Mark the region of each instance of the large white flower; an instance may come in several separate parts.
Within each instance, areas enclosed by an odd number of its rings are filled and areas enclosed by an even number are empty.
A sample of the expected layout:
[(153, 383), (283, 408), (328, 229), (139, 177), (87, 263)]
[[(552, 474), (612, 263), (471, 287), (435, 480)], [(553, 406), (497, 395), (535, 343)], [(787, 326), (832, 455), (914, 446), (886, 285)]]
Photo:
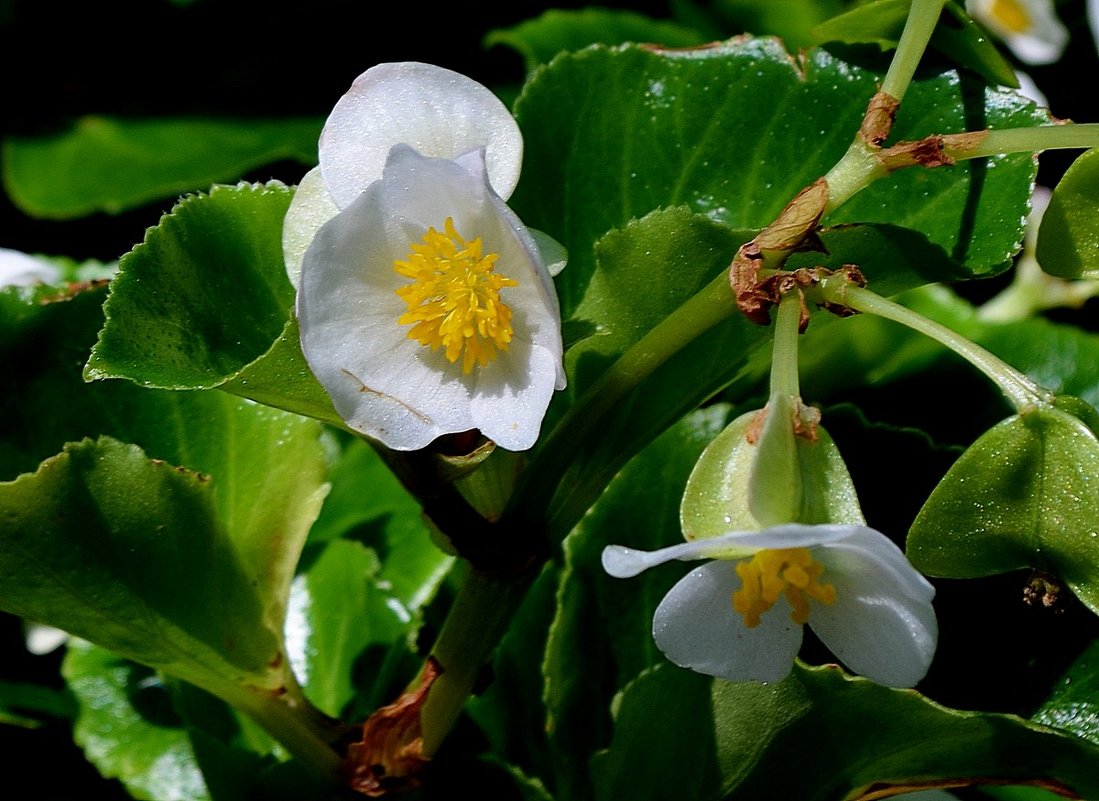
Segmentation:
[(1039, 65), (1052, 63), (1061, 57), (1069, 37), (1068, 31), (1055, 14), (1052, 0), (967, 0), (966, 7), (969, 14), (984, 25), (1010, 48), (1017, 58), (1028, 64)]
[(937, 642), (937, 622), (931, 603), (935, 591), (888, 538), (867, 526), (786, 524), (757, 532), (735, 532), (647, 552), (614, 545), (604, 548), (602, 560), (606, 572), (623, 579), (670, 560), (711, 560), (691, 571), (670, 590), (654, 612), (653, 633), (657, 645), (672, 662), (702, 673), (733, 681), (779, 681), (789, 674), (802, 641), (804, 623), (809, 625), (825, 645), (851, 670), (885, 686), (912, 687), (927, 673)]
[[(549, 268), (536, 240), (504, 202), (518, 181), (523, 145), (517, 125), (504, 105), (485, 87), (454, 72), (424, 63), (380, 64), (361, 75), (332, 111), (320, 139), (319, 166), (303, 179), (286, 218), (283, 241), (288, 274), (298, 290), (297, 306), (304, 356), (348, 426), (399, 450), (423, 448), (439, 435), (477, 429), (505, 449), (522, 450), (533, 446), (553, 390), (565, 387), (559, 310)], [(561, 264), (556, 252), (547, 260)]]

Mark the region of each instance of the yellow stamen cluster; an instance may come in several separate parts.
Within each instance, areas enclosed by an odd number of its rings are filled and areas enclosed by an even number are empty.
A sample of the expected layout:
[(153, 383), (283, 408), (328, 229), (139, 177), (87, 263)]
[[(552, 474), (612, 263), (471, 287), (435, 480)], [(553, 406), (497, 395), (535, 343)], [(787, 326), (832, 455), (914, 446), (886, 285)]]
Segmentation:
[(511, 309), (500, 300), (500, 288), (519, 285), (515, 280), (495, 273), (494, 266), (499, 257), (496, 253), (482, 254), (482, 239), (465, 240), (457, 231), (452, 218), (447, 217), (443, 234), (430, 227), (422, 241), (411, 245), (411, 250), (405, 260), (395, 260), (392, 267), (397, 273), (411, 279), (411, 283), (395, 291), (407, 304), (407, 311), (398, 318), (398, 324), (413, 326), (407, 336), (434, 350), (443, 347), (448, 360), (453, 364), (461, 358), (463, 373), (469, 374), (475, 364), (484, 367), (496, 358), (498, 351), (507, 351), (512, 338)]
[(1031, 26), (1031, 21), (1027, 9), (1019, 0), (992, 0), (990, 15), (1008, 30), (1014, 33), (1021, 33), (1027, 31)]
[(732, 601), (735, 611), (743, 615), (746, 627), (753, 628), (759, 625), (761, 615), (770, 609), (784, 592), (792, 610), (792, 618), (795, 623), (806, 624), (809, 616), (809, 598), (829, 605), (835, 602), (836, 591), (833, 585), (819, 583), (825, 567), (813, 559), (808, 548), (768, 549), (759, 551), (751, 560), (737, 562), (736, 571), (742, 582), (742, 587), (733, 593)]

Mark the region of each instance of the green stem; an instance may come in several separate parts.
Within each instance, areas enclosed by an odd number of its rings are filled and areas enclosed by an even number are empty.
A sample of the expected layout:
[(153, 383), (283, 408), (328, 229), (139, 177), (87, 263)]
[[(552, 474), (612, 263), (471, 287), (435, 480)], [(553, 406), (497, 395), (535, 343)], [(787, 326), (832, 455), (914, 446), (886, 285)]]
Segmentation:
[[(878, 94), (887, 95), (899, 104), (909, 86), (940, 16), (945, 0), (913, 0), (899, 43)], [(861, 128), (846, 153), (825, 176), (829, 192), (824, 214), (829, 213), (876, 180), (888, 174), (888, 170), (876, 159), (880, 148), (865, 139)]]
[(802, 306), (799, 293), (787, 293), (778, 305), (775, 322), (770, 380), (770, 397), (780, 395), (792, 398), (800, 398), (798, 359), (799, 332)]
[(434, 755), (457, 719), (496, 647), (502, 639), (537, 572), (533, 571), (519, 576), (496, 577), (472, 571), (465, 578), (432, 650), (432, 656), (442, 668), (442, 672), (431, 687), (421, 712), (421, 720), (424, 756), (430, 757)]
[(1036, 405), (1047, 405), (1053, 401), (1053, 395), (1032, 381), (1026, 376), (986, 350), (944, 326), (869, 290), (851, 285), (845, 276), (837, 275), (820, 282), (818, 289), (823, 300), (859, 311), (872, 314), (900, 323), (936, 340), (968, 361), (995, 383), (1019, 413)]
[(581, 396), (552, 431), (524, 473), (502, 519), (513, 524), (516, 517), (523, 521), (543, 521), (558, 485), (572, 463), (577, 447), (596, 431), (621, 399), (682, 349), (719, 322), (730, 316), (738, 309), (724, 269), (712, 282), (683, 304), (631, 347)]
[(1083, 149), (1099, 147), (1099, 123), (1084, 123), (981, 131), (973, 134), (962, 134), (946, 135), (942, 137), (944, 154), (956, 160), (960, 160), (1012, 153), (1027, 152), (1037, 152), (1053, 149)]
[(882, 84), (880, 91), (900, 101), (905, 94), (939, 19), (945, 0), (913, 0), (898, 46)]
[(335, 744), (341, 733), (338, 725), (313, 706), (303, 695), (295, 680), (289, 676), (278, 694), (261, 688), (241, 685), (205, 671), (172, 673), (217, 696), (232, 706), (248, 715), (285, 748), (306, 771), (320, 781), (333, 785), (342, 785), (341, 758), (335, 749)]

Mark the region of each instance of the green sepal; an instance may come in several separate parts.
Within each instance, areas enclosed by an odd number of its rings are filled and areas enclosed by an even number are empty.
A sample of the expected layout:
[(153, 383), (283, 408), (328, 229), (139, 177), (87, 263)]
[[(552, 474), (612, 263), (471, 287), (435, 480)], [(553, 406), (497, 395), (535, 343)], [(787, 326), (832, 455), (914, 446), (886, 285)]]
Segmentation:
[[(688, 480), (681, 507), (680, 520), (684, 536), (688, 540), (715, 537), (733, 531), (760, 530), (768, 526), (751, 512), (748, 501), (753, 473), (761, 469), (770, 481), (772, 477), (766, 466), (756, 467), (761, 450), (755, 442), (760, 411), (752, 411), (737, 417), (703, 451)], [(792, 437), (796, 451), (793, 464), (785, 467), (796, 470), (802, 489), (801, 501), (794, 518), (778, 522), (864, 524), (856, 492), (840, 453), (828, 433), (818, 424), (815, 441), (802, 436)], [(788, 474), (785, 468), (777, 480)]]

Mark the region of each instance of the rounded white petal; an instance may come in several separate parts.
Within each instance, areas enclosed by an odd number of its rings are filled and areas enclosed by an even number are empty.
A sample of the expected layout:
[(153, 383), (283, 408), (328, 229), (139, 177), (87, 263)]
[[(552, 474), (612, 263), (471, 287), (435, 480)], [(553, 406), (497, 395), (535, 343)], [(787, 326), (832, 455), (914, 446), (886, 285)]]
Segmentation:
[(36, 283), (54, 283), (60, 280), (61, 276), (60, 269), (55, 265), (47, 261), (36, 258), (20, 251), (6, 248), (0, 248), (0, 288), (8, 286), (29, 286)]
[(318, 166), (305, 173), (297, 188), (284, 220), (282, 243), (287, 274), (295, 289), (299, 288), (302, 263), (305, 253), (321, 227), (339, 211), (326, 188)]
[(789, 674), (802, 640), (802, 627), (791, 620), (788, 607), (783, 600), (762, 617), (760, 625), (754, 628), (746, 627), (741, 616), (732, 607), (731, 594), (741, 585), (733, 564), (726, 561), (714, 561), (698, 566), (672, 588), (658, 607), (654, 616), (653, 633), (657, 646), (674, 663), (701, 673), (732, 681), (780, 681)]
[(376, 65), (359, 76), (345, 95), (336, 104), (325, 125), (320, 140), (320, 164), (328, 189), (340, 209), (346, 206), (373, 181), (381, 177), (390, 149), (397, 144), (409, 144), (424, 156), (451, 159), (479, 147), (485, 148), (491, 186), (502, 198), (508, 198), (517, 184), (522, 160), (522, 136), (515, 121), (504, 104), (489, 89), (467, 77), (450, 70), (418, 62), (401, 62)]
[(895, 557), (899, 550), (883, 535), (877, 534), (882, 542), (873, 542), (871, 537), (821, 547), (814, 554), (825, 566), (822, 581), (834, 585), (837, 599), (833, 605), (812, 603), (808, 624), (838, 658), (853, 671), (881, 684), (894, 687), (911, 687), (923, 678), (929, 668), (937, 643), (937, 622), (931, 602), (933, 587), (909, 565), (901, 566)]
[[(478, 428), (506, 448), (527, 448), (534, 442), (558, 376), (562, 354), (556, 296), (547, 294), (537, 254), (527, 251), (521, 226), (487, 184), (482, 159), (468, 156), (461, 161), (424, 158), (407, 145), (394, 146), (383, 177), (320, 229), (304, 260), (298, 304), (304, 355), (343, 419), (353, 428), (397, 450), (421, 449), (440, 435)], [(466, 239), (482, 238), (485, 251), (499, 254), (495, 270), (518, 281), (517, 287), (504, 287), (500, 296), (513, 310), (514, 337), (510, 351), (498, 353), (496, 360), (465, 375), (461, 363), (450, 363), (441, 350), (432, 350), (407, 337), (409, 326), (397, 322), (407, 308), (395, 291), (408, 281), (393, 270), (393, 261), (406, 259), (413, 243), (421, 241), (429, 226), (441, 231), (448, 216)], [(480, 165), (480, 175), (469, 170)]]

